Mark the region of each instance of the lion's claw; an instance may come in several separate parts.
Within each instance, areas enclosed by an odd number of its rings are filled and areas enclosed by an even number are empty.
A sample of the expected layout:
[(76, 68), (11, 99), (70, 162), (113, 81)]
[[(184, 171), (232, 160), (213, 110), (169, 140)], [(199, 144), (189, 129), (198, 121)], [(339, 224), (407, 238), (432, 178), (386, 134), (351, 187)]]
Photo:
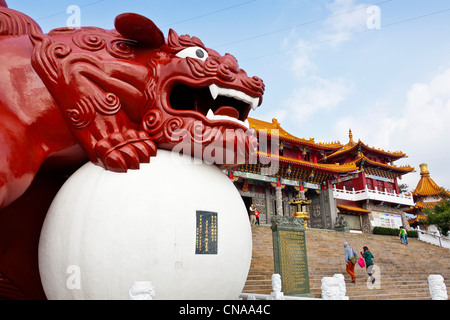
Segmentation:
[(106, 169), (116, 172), (125, 172), (128, 170), (135, 170), (140, 168), (140, 163), (149, 163), (151, 157), (156, 156), (157, 150), (156, 144), (148, 137), (147, 133), (130, 129), (123, 133), (116, 132), (104, 139), (98, 141), (95, 147), (96, 154)]

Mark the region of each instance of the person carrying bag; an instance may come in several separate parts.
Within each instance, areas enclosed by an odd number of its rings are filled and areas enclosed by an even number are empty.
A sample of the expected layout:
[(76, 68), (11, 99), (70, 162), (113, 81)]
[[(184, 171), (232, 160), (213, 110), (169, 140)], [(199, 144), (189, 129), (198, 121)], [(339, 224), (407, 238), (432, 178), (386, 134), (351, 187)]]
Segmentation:
[(349, 246), (348, 242), (344, 242), (346, 269), (347, 273), (352, 277), (352, 281), (350, 282), (355, 283), (356, 281), (356, 276), (354, 271), (355, 267), (355, 265), (357, 262), (357, 254), (353, 248)]
[(367, 273), (370, 277), (372, 284), (375, 282), (375, 277), (373, 277), (372, 272), (373, 267), (374, 265), (373, 261), (374, 257), (372, 253), (370, 251), (367, 246), (365, 246), (363, 247), (364, 253), (360, 252), (363, 257), (366, 265), (366, 269)]

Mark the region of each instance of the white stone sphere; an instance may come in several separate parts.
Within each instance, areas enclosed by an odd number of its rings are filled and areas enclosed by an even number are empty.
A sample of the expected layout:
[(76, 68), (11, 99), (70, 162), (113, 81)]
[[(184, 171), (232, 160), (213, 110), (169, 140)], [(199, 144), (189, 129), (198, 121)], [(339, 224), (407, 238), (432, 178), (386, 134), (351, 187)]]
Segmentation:
[[(125, 174), (113, 173), (91, 163), (86, 164), (65, 183), (51, 205), (42, 229), (39, 247), (39, 268), (44, 290), (49, 300), (128, 300), (130, 289), (135, 282), (146, 281), (153, 283), (156, 300), (227, 300), (238, 299), (246, 281), (251, 262), (252, 236), (246, 208), (237, 190), (229, 178), (216, 166), (194, 163), (190, 157), (181, 156), (160, 149), (157, 156), (151, 159), (151, 163), (142, 165), (140, 170), (129, 171)], [(198, 254), (196, 250), (197, 228), (197, 211), (217, 212), (217, 254)]]

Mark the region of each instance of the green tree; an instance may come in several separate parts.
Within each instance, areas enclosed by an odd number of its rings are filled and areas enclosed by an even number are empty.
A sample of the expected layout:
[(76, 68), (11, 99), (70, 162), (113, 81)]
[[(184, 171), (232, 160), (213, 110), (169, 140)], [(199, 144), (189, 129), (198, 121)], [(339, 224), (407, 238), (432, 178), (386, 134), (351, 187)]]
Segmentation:
[(450, 199), (447, 198), (443, 200), (432, 209), (424, 209), (424, 213), (427, 215), (427, 219), (423, 222), (430, 225), (436, 225), (442, 234), (446, 236), (449, 234), (450, 226)]

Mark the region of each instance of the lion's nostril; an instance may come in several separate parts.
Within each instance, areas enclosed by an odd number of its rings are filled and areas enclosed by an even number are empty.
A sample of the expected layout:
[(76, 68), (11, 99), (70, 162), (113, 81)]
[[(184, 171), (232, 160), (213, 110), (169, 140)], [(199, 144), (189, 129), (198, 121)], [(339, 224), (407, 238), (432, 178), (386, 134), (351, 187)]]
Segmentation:
[(232, 72), (237, 73), (239, 69), (238, 61), (237, 61), (235, 57), (229, 54), (226, 54), (226, 55), (220, 58), (220, 62), (228, 67)]

